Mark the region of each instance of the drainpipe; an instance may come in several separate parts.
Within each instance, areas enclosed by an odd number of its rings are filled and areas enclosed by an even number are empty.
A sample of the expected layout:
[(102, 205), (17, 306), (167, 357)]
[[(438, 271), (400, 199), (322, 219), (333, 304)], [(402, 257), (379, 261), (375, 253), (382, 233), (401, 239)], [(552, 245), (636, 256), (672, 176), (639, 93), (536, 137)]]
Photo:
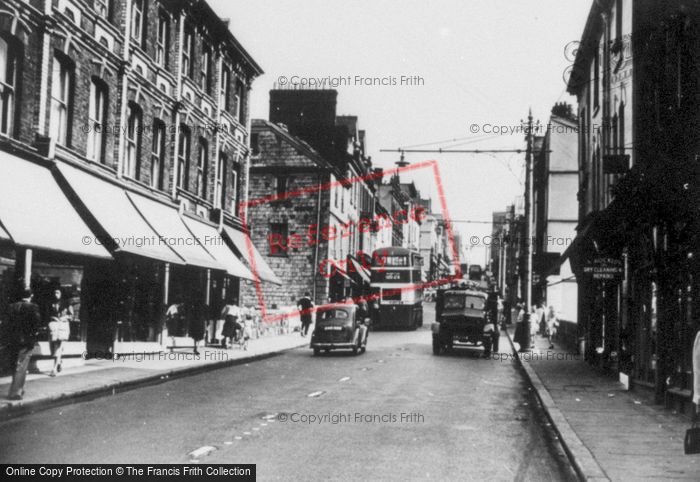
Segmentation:
[[(48, 96), (49, 63), (51, 48), (51, 36), (47, 26), (44, 24), (42, 36), (42, 54), (41, 71), (39, 109), (39, 117), (36, 132), (41, 135), (45, 136), (47, 134), (46, 123)], [(44, 5), (44, 14), (47, 18), (52, 15), (52, 1), (45, 0)]]
[(118, 144), (117, 167), (117, 175), (120, 179), (123, 174), (123, 170), (125, 151), (125, 127), (128, 123), (126, 117), (128, 97), (128, 79), (130, 55), (129, 52), (131, 40), (131, 27), (130, 16), (132, 1), (126, 0), (125, 5), (125, 9), (126, 13), (124, 41), (122, 60), (122, 69), (121, 98), (120, 115)]
[(316, 235), (314, 257), (314, 262), (312, 267), (314, 275), (313, 276), (313, 298), (314, 302), (317, 302), (317, 277), (319, 273), (319, 256), (320, 230), (321, 207), (322, 179), (322, 175), (318, 173), (318, 191), (317, 198)]
[(171, 188), (171, 197), (173, 201), (177, 201), (177, 187), (179, 175), (179, 162), (180, 124), (180, 105), (182, 98), (182, 68), (183, 46), (185, 15), (184, 9), (180, 13), (179, 23), (178, 44), (178, 52), (176, 82), (176, 99), (174, 147), (173, 166), (173, 180)]
[[(217, 63), (217, 83), (218, 87), (216, 107), (216, 113), (215, 117), (216, 121), (215, 148), (214, 170), (215, 174), (214, 179), (214, 195), (215, 197), (213, 205), (219, 207), (221, 211), (223, 207), (221, 201), (221, 194), (219, 186), (219, 166), (220, 162), (221, 136), (221, 104), (222, 100), (221, 95), (221, 86), (223, 70), (223, 56), (220, 50)], [(219, 221), (219, 231), (222, 227), (223, 216), (220, 214)]]

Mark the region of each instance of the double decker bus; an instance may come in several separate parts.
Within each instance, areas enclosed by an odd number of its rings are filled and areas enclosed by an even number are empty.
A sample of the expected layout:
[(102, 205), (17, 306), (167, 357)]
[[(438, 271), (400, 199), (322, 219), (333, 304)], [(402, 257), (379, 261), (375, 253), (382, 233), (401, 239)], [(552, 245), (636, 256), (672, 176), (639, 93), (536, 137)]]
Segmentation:
[(371, 280), (371, 292), (377, 299), (371, 303), (379, 309), (374, 309), (373, 328), (400, 328), (410, 330), (414, 330), (423, 324), (423, 296), (422, 289), (417, 288), (422, 282), (422, 259), (419, 252), (401, 247), (387, 247), (376, 250), (372, 257)]

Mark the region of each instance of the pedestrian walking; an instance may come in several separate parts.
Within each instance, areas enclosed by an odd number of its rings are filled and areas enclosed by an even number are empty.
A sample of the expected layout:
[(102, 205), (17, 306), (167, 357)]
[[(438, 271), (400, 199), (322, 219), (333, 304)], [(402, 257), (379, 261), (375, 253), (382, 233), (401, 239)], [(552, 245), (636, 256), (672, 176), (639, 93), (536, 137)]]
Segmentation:
[(24, 393), (24, 386), (28, 367), (34, 347), (39, 338), (39, 332), (41, 324), (41, 318), (38, 306), (32, 302), (32, 290), (26, 289), (22, 294), (21, 300), (10, 305), (8, 309), (7, 338), (7, 343), (13, 365), (13, 376), (8, 396), (9, 400), (22, 400)]
[(503, 326), (504, 324), (504, 304), (503, 299), (499, 296), (497, 299), (497, 322), (499, 326)]
[(194, 345), (193, 352), (195, 355), (199, 355), (198, 348), (199, 342), (204, 339), (205, 329), (204, 330), (206, 306), (200, 302), (193, 302), (192, 309), (188, 310), (190, 315), (188, 320), (189, 322), (189, 335), (193, 340)]
[(538, 309), (536, 305), (532, 305), (530, 311), (530, 321), (529, 325), (530, 329), (529, 338), (530, 348), (533, 349), (535, 348), (535, 336), (539, 329), (539, 318)]
[(50, 338), (49, 341), (50, 352), (54, 360), (53, 368), (49, 376), (54, 377), (62, 371), (63, 342), (68, 340), (70, 336), (70, 321), (73, 317), (73, 311), (71, 306), (63, 302), (62, 297), (62, 293), (60, 289), (54, 290), (54, 299), (49, 307), (49, 321), (48, 325)]
[(536, 310), (536, 318), (532, 322), (536, 324), (538, 333), (542, 336), (546, 336), (546, 328), (547, 330), (546, 321), (546, 317), (547, 311), (546, 304), (543, 300), (538, 306)]
[(312, 316), (311, 311), (314, 306), (314, 304), (310, 297), (311, 293), (307, 291), (299, 300), (297, 303), (297, 307), (300, 311), (301, 325), (301, 336), (305, 337), (312, 322)]
[(224, 318), (224, 323), (222, 331), (222, 348), (231, 348), (234, 339), (237, 339), (237, 333), (241, 328), (238, 322), (240, 315), (240, 309), (236, 302), (234, 301), (222, 307), (221, 317)]
[(170, 305), (166, 311), (165, 318), (166, 316), (166, 326), (168, 333), (171, 339), (171, 351), (175, 346), (175, 336), (179, 333), (180, 325), (181, 327), (182, 304), (177, 302)]
[(515, 330), (514, 341), (518, 343), (520, 347), (519, 351), (527, 351), (530, 345), (530, 339), (529, 332), (527, 332), (525, 325), (525, 318), (526, 312), (523, 304), (519, 302), (516, 306), (518, 313), (516, 320), (516, 326)]
[(504, 320), (504, 324), (509, 326), (512, 322), (512, 304), (510, 300), (506, 298), (503, 302)]
[(549, 344), (549, 350), (554, 348), (553, 342), (552, 344), (553, 339), (556, 334), (559, 323), (554, 306), (550, 305), (546, 316), (546, 332)]

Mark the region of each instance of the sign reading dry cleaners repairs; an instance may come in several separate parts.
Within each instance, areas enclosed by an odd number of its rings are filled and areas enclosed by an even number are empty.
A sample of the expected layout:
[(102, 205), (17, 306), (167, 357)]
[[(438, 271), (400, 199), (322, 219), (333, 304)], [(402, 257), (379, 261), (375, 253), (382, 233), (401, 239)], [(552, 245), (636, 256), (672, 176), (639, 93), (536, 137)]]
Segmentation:
[(593, 280), (618, 280), (622, 278), (623, 266), (621, 259), (602, 257), (594, 258), (592, 264), (584, 265), (583, 272), (587, 275), (591, 275)]

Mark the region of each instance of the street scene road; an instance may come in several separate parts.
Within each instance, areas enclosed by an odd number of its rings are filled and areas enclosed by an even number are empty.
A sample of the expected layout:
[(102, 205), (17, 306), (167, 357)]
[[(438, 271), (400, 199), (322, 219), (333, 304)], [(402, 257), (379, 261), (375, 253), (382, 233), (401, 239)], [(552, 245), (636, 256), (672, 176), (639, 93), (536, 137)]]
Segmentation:
[[(205, 464), (255, 463), (260, 480), (306, 480), (322, 478), (353, 480), (364, 476), (375, 480), (425, 478), (440, 480), (575, 480), (564, 455), (551, 434), (515, 361), (483, 360), (481, 348), (458, 349), (454, 354), (437, 357), (431, 353), (429, 323), (414, 332), (371, 332), (366, 354), (355, 356), (340, 351), (313, 357), (309, 348), (300, 348), (269, 359), (208, 372), (96, 400), (47, 410), (0, 424), (0, 462), (33, 463), (189, 463), (195, 450), (212, 446), (214, 450), (195, 459)], [(426, 320), (433, 320), (432, 304), (426, 304)], [(501, 349), (510, 349), (504, 338)]]
[(233, 2), (229, 0), (0, 0), (0, 474), (5, 477), (147, 477), (234, 477), (240, 480), (440, 480), (593, 481), (700, 480), (700, 0), (531, 0), (408, 2), (398, 0)]

